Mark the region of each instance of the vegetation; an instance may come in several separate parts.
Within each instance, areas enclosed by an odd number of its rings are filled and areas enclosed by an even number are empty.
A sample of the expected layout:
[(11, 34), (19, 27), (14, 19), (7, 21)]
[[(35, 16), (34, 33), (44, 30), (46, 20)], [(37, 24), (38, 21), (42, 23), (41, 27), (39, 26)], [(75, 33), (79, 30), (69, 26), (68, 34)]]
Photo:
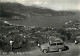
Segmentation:
[[(28, 44), (26, 46), (27, 48), (29, 44), (36, 45), (37, 45), (37, 43), (43, 44), (44, 43), (48, 42), (51, 35), (52, 36), (56, 36), (56, 37), (61, 39), (66, 42), (74, 42), (75, 38), (76, 40), (77, 33), (79, 36), (80, 32), (79, 30), (80, 30), (80, 29), (77, 30), (67, 30), (64, 28), (56, 28), (49, 26), (51, 27), (33, 27), (35, 26), (31, 27), (17, 26), (9, 24), (8, 21), (6, 24), (4, 20), (1, 20), (0, 23), (0, 48), (1, 48), (5, 51), (10, 51), (10, 39), (11, 40), (15, 41), (13, 43), (13, 48), (16, 48), (23, 47), (23, 45)], [(9, 50), (5, 50), (8, 49), (9, 49)], [(77, 32), (78, 30), (79, 32)], [(76, 31), (76, 35), (75, 33)]]

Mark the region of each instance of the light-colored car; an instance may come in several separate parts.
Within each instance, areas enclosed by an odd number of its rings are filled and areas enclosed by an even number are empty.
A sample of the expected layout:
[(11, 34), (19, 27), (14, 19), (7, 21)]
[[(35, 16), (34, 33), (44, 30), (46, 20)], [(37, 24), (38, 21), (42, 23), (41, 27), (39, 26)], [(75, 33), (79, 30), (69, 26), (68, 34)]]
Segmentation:
[(60, 41), (55, 41), (53, 42), (49, 43), (51, 42), (41, 45), (41, 48), (42, 52), (46, 53), (50, 51), (57, 51), (62, 52), (62, 51), (65, 47), (64, 43)]

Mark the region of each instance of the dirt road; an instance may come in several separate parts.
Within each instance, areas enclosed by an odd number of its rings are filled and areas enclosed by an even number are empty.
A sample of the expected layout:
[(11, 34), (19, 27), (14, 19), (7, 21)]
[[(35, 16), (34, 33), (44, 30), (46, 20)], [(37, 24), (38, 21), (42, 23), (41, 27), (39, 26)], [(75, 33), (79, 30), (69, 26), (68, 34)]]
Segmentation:
[(25, 54), (12, 54), (4, 55), (0, 55), (1, 56), (80, 56), (80, 44), (75, 45), (74, 43), (69, 43), (71, 44), (66, 44), (69, 48), (70, 49), (62, 52), (50, 52), (46, 54), (42, 53), (42, 51), (38, 48), (35, 50), (31, 50), (33, 51), (28, 52)]

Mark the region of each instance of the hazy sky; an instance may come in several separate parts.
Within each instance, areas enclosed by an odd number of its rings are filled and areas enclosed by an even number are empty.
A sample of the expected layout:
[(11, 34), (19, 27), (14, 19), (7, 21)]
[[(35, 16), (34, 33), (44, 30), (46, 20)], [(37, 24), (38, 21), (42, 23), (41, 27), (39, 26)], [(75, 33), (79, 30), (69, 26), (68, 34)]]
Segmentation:
[(80, 12), (80, 0), (0, 0), (2, 2), (16, 2), (26, 5), (35, 5), (39, 6), (46, 7), (50, 8), (54, 10), (79, 10)]

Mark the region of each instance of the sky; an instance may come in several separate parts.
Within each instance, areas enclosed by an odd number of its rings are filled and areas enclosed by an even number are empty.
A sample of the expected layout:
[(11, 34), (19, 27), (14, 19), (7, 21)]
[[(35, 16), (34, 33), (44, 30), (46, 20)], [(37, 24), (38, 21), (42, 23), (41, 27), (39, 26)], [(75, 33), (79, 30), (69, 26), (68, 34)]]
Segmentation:
[(43, 7), (49, 8), (55, 10), (76, 10), (80, 11), (80, 0), (0, 0), (2, 2), (10, 2), (14, 3), (12, 2), (17, 2), (27, 6), (34, 5), (38, 6)]

